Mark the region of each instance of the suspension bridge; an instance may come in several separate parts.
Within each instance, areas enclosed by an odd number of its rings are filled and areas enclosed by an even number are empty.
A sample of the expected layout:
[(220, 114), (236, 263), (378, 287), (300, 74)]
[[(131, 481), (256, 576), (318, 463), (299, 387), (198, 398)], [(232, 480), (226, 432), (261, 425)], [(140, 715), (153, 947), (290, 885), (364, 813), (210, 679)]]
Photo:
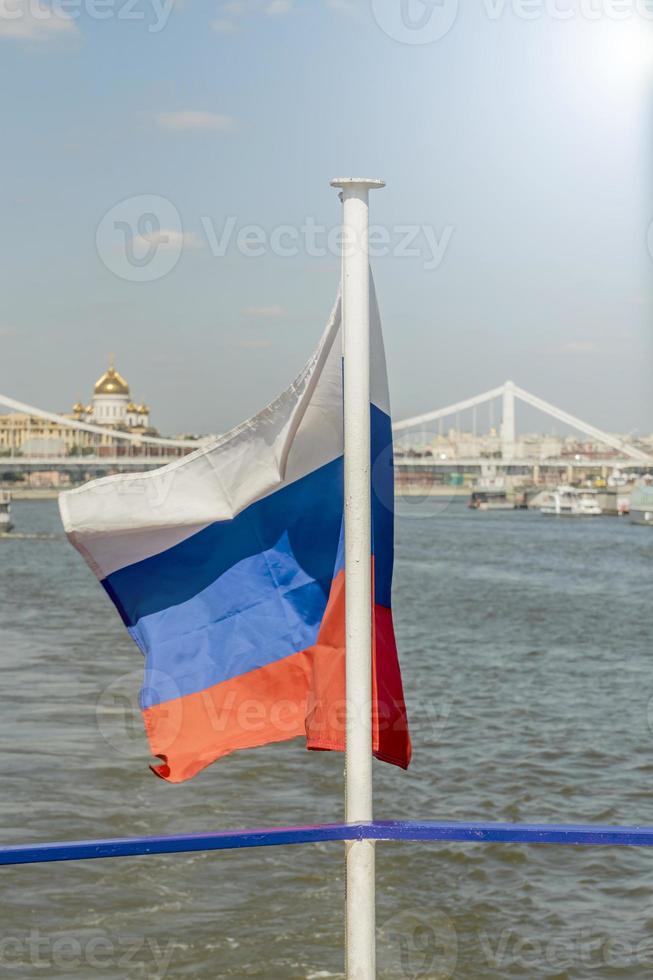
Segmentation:
[[(198, 439), (167, 438), (143, 433), (134, 434), (106, 425), (99, 425), (45, 410), (22, 402), (0, 394), (0, 406), (28, 417), (30, 424), (28, 431), (37, 437), (39, 452), (26, 451), (19, 445), (4, 446), (0, 460), (0, 472), (67, 471), (97, 475), (104, 473), (155, 468), (198, 449), (213, 437), (209, 436)], [(74, 436), (63, 448), (57, 436), (61, 431), (89, 435), (93, 438), (75, 441)], [(29, 439), (28, 446), (35, 440)]]
[[(504, 473), (524, 474), (530, 469), (535, 479), (542, 468), (561, 471), (629, 469), (650, 470), (653, 466), (653, 448), (602, 430), (507, 380), (503, 385), (453, 404), (396, 422), (393, 427), (396, 447), (396, 466), (400, 475), (460, 471), (472, 474), (484, 471), (490, 465)], [(93, 424), (33, 406), (0, 394), (0, 405), (10, 412), (24, 414), (33, 422), (34, 432), (41, 434), (38, 452), (23, 451), (20, 446), (4, 446), (0, 456), (0, 474), (42, 471), (69, 472), (73, 479), (110, 472), (123, 472), (153, 468), (194, 451), (216, 437), (210, 436), (193, 439), (129, 433), (110, 426)], [(516, 426), (516, 407), (519, 402), (540, 412), (590, 441), (579, 452), (561, 451), (562, 440), (518, 438)], [(63, 430), (85, 435), (78, 445), (73, 434), (62, 453), (60, 443), (47, 434)], [(447, 419), (454, 421), (455, 427), (445, 433), (444, 424)], [(487, 416), (487, 428), (483, 427), (484, 411)]]
[[(476, 474), (492, 469), (505, 475), (529, 476), (536, 482), (544, 470), (570, 479), (579, 471), (606, 474), (612, 470), (649, 470), (653, 465), (653, 446), (638, 445), (622, 436), (604, 431), (507, 380), (503, 385), (457, 403), (397, 422), (393, 425), (397, 450), (396, 466), (400, 476), (455, 471)], [(540, 436), (518, 438), (516, 427), (516, 407), (519, 402), (547, 416), (565, 428), (579, 434), (581, 440)], [(489, 436), (479, 436), (479, 416), (485, 407), (489, 416)], [(447, 419), (455, 419), (455, 428), (445, 435), (443, 423)], [(469, 424), (464, 428), (460, 420), (470, 416)], [(435, 423), (439, 425), (437, 435), (432, 431)], [(498, 423), (495, 428), (494, 419), (498, 414)]]

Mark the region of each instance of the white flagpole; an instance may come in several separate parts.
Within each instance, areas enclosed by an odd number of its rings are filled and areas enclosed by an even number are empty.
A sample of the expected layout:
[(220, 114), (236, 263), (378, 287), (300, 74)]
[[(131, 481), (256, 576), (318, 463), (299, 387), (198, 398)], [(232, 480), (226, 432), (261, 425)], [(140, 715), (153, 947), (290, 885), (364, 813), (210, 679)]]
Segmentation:
[[(343, 217), (342, 307), (344, 362), (344, 439), (346, 651), (346, 753), (345, 798), (346, 821), (350, 823), (369, 822), (373, 817), (372, 776), (372, 633), (370, 405), (370, 333), (368, 236), (369, 226), (369, 189), (385, 186), (382, 180), (358, 178), (339, 178), (331, 181), (331, 185), (342, 189)], [(346, 980), (374, 980), (376, 973), (375, 940), (375, 851), (373, 841), (346, 842)]]

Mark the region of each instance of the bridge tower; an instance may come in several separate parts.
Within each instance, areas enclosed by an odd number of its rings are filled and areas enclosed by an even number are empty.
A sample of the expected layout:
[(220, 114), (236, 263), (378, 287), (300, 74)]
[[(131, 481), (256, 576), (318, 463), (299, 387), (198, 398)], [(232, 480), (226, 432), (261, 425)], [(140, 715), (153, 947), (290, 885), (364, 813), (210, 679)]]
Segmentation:
[(515, 421), (515, 384), (511, 381), (507, 381), (503, 387), (502, 402), (502, 417), (501, 434), (502, 454), (503, 460), (512, 459), (514, 455), (516, 438)]

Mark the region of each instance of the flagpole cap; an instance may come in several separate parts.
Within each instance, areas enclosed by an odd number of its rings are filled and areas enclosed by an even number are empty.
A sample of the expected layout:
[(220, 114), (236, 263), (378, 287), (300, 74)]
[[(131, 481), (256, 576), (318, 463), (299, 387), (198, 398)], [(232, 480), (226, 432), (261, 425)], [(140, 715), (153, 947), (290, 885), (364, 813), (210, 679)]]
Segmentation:
[(329, 184), (333, 187), (340, 188), (344, 190), (351, 189), (372, 189), (385, 187), (385, 181), (377, 178), (351, 177), (339, 177), (331, 180)]

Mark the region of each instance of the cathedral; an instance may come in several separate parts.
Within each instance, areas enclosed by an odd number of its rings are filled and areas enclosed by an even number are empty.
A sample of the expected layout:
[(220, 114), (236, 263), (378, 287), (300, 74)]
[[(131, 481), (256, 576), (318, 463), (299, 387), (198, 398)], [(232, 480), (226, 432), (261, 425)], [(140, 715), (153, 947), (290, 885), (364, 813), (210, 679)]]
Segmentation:
[(92, 424), (144, 431), (149, 429), (149, 408), (144, 404), (137, 404), (132, 400), (128, 383), (115, 368), (112, 357), (108, 370), (99, 378), (94, 387), (92, 403), (85, 407), (80, 401), (74, 405), (72, 417), (76, 420)]
[(0, 456), (14, 453), (44, 457), (56, 457), (97, 452), (102, 455), (126, 452), (126, 445), (111, 438), (111, 429), (117, 429), (137, 435), (158, 435), (157, 431), (151, 427), (148, 407), (144, 404), (136, 404), (132, 399), (128, 383), (116, 369), (111, 357), (109, 368), (95, 383), (92, 402), (85, 406), (81, 401), (74, 405), (71, 413), (62, 416), (67, 419), (99, 426), (106, 429), (106, 436), (76, 429), (57, 421), (45, 419), (22, 412), (11, 412), (0, 416)]

